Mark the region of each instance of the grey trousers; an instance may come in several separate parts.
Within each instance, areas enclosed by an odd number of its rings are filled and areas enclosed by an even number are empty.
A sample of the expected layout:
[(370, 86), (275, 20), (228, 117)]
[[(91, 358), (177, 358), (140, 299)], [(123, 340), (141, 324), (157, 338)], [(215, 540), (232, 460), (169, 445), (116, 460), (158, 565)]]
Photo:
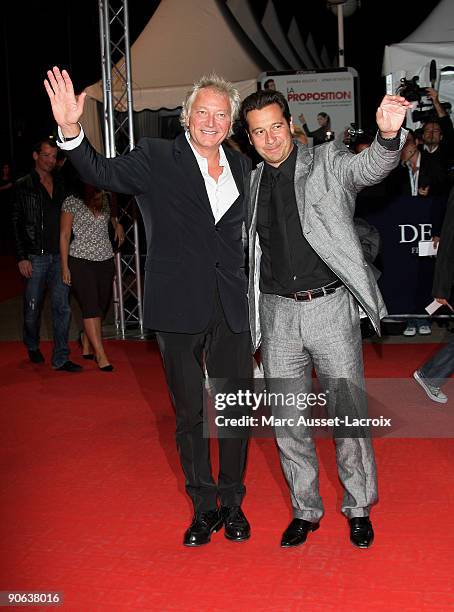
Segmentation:
[[(262, 294), (260, 300), (260, 315), (262, 334), (262, 359), (268, 392), (282, 391), (283, 382), (289, 391), (310, 392), (312, 387), (312, 368), (314, 367), (321, 386), (329, 391), (329, 415), (344, 414), (365, 416), (367, 412), (364, 377), (359, 312), (355, 301), (346, 288), (340, 287), (335, 293), (309, 301), (297, 301), (275, 295)], [(319, 491), (319, 478), (318, 461), (314, 441), (309, 430), (301, 426), (290, 426), (276, 428), (276, 438), (279, 449), (281, 464), (290, 489), (294, 517), (316, 522), (323, 516), (324, 510)], [(348, 518), (368, 516), (371, 505), (377, 502), (376, 467), (371, 439), (367, 437), (335, 437), (338, 474), (344, 488), (342, 511)], [(307, 407), (299, 413), (310, 417), (311, 408)], [(278, 416), (283, 412), (273, 408), (273, 412)]]

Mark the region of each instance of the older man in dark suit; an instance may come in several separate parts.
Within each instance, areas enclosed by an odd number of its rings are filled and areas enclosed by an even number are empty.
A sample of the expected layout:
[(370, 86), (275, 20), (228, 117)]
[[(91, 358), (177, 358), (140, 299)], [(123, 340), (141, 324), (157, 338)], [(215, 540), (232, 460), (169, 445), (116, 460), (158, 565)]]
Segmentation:
[(147, 328), (156, 330), (170, 392), (176, 411), (176, 439), (186, 480), (186, 489), (194, 504), (194, 518), (184, 537), (185, 546), (198, 546), (209, 542), (212, 533), (224, 526), (226, 538), (239, 542), (250, 537), (250, 527), (241, 509), (245, 489), (243, 481), (247, 444), (246, 438), (219, 439), (220, 469), (217, 483), (213, 477), (209, 454), (209, 441), (203, 434), (203, 364), (211, 377), (227, 379), (246, 378), (250, 375), (251, 363), (242, 232), (244, 216), (243, 186), (250, 169), (250, 161), (220, 144), (231, 132), (231, 127), (239, 106), (239, 94), (232, 85), (216, 75), (202, 78), (186, 95), (181, 119), (186, 132), (172, 141), (144, 138), (132, 152), (109, 160), (96, 153), (85, 138), (78, 122), (83, 111), (84, 93), (76, 98), (68, 72), (53, 68), (45, 84), (67, 155), (85, 181), (100, 188), (135, 195), (144, 221), (148, 246), (145, 277), (144, 322)]
[[(328, 404), (332, 415), (365, 416), (367, 411), (364, 388), (359, 306), (368, 315), (377, 331), (386, 310), (373, 274), (365, 261), (353, 220), (356, 195), (361, 188), (381, 181), (399, 161), (399, 151), (405, 140), (405, 132), (400, 130), (409, 103), (400, 96), (385, 96), (377, 112), (379, 133), (372, 146), (355, 156), (342, 143), (332, 142), (312, 148), (294, 143), (288, 103), (282, 93), (261, 91), (247, 97), (242, 103), (241, 117), (252, 144), (264, 160), (252, 174), (249, 217), (249, 295), (251, 334), (255, 348), (261, 343), (263, 364), (268, 390), (298, 394), (310, 392), (313, 366), (324, 388), (329, 392)], [(294, 518), (282, 536), (281, 545), (286, 548), (303, 544), (309, 532), (318, 528), (324, 510), (318, 486), (318, 460), (310, 430), (295, 417), (295, 409), (274, 405), (276, 416), (284, 415), (276, 432), (283, 470), (290, 488)], [(377, 500), (376, 470), (371, 440), (357, 432), (353, 438), (345, 428), (335, 436), (338, 471), (345, 491), (342, 509), (349, 521), (351, 543), (364, 549), (372, 544), (374, 535), (369, 516), (370, 508)], [(306, 406), (303, 415), (309, 416), (310, 407)]]

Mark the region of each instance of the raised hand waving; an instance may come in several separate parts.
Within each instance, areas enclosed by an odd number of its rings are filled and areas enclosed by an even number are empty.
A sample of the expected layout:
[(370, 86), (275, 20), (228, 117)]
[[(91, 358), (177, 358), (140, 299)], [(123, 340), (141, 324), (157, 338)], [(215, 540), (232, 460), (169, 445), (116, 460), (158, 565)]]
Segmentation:
[(65, 137), (73, 137), (78, 135), (80, 131), (78, 123), (83, 111), (86, 94), (83, 93), (78, 96), (75, 95), (72, 81), (66, 69), (61, 71), (58, 67), (55, 67), (47, 72), (47, 79), (44, 80), (44, 85), (50, 100), (53, 113), (55, 120), (60, 127)]

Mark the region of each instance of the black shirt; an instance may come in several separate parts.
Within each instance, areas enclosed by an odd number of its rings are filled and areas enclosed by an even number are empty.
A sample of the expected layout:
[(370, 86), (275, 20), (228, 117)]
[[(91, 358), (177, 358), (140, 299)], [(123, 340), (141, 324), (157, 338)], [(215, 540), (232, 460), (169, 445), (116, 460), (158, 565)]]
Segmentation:
[(58, 175), (53, 175), (53, 191), (51, 197), (46, 189), (39, 180), (37, 187), (41, 193), (43, 230), (42, 237), (43, 242), (42, 246), (44, 254), (59, 254), (60, 250), (60, 222), (61, 206), (66, 194), (65, 193), (63, 182)]
[(262, 252), (260, 276), (260, 289), (263, 293), (284, 294), (322, 287), (334, 281), (337, 277), (312, 248), (304, 236), (301, 227), (294, 186), (294, 179), (297, 154), (297, 149), (295, 145), (288, 158), (277, 168), (265, 163), (258, 200), (258, 209), (257, 228)]

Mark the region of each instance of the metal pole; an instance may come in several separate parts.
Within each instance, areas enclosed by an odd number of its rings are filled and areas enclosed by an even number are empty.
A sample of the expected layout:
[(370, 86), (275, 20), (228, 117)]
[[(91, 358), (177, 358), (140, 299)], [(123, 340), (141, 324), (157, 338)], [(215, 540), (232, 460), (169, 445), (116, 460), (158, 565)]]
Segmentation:
[(109, 146), (109, 150), (106, 150), (106, 156), (109, 158), (116, 156), (115, 143), (115, 136), (113, 116), (114, 109), (113, 108), (112, 83), (112, 61), (110, 53), (110, 47), (111, 43), (110, 36), (109, 9), (108, 4), (101, 1), (100, 2), (103, 6), (104, 41), (105, 47), (105, 56), (104, 60), (106, 72), (106, 89), (108, 121)]
[(120, 332), (123, 338), (125, 337), (125, 320), (124, 309), (123, 288), (121, 268), (121, 257), (120, 252), (117, 252), (115, 256), (115, 268), (116, 272), (114, 281), (116, 285), (117, 290), (118, 302), (118, 306), (119, 320), (116, 316), (115, 325), (116, 323), (117, 333), (120, 327)]
[(138, 316), (140, 332), (140, 336), (144, 338), (143, 311), (141, 273), (141, 267), (139, 248), (139, 238), (137, 218), (137, 203), (134, 206), (134, 239), (136, 247), (135, 250), (136, 283), (137, 300), (138, 312)]
[[(110, 34), (109, 3), (99, 0), (100, 41), (102, 60), (102, 79), (104, 95), (103, 100), (104, 132), (106, 157), (111, 158), (116, 156), (114, 123), (113, 114), (112, 71), (112, 63), (110, 51)], [(117, 334), (120, 332), (123, 338), (125, 333), (125, 327), (121, 267), (121, 262), (119, 252), (115, 256), (115, 277), (113, 283), (113, 289), (114, 303), (113, 301), (115, 323)]]
[(103, 103), (104, 141), (105, 151), (108, 157), (111, 149), (108, 119), (107, 97), (105, 93), (107, 89), (106, 58), (108, 54), (108, 50), (106, 47), (104, 21), (104, 12), (106, 7), (103, 0), (99, 0), (98, 4), (99, 14), (100, 42), (102, 73), (102, 82), (104, 95), (103, 96)]
[[(135, 145), (134, 136), (134, 124), (133, 109), (132, 88), (131, 61), (129, 31), (129, 23), (128, 0), (124, 0), (125, 44), (125, 57), (126, 71), (127, 93), (127, 107), (129, 131), (129, 146), (131, 151)], [(143, 337), (143, 311), (142, 292), (141, 271), (139, 247), (139, 236), (137, 218), (137, 206), (135, 202), (132, 210), (135, 253), (136, 289), (138, 308), (138, 317), (140, 332), (140, 336)]]
[[(106, 156), (112, 158), (123, 153), (120, 137), (127, 136), (129, 151), (134, 147), (133, 103), (132, 96), (128, 4), (127, 0), (98, 0), (99, 5), (103, 79), (104, 103), (104, 120)], [(114, 307), (116, 332), (124, 338), (126, 333), (126, 326), (130, 323), (139, 324), (140, 335), (143, 339), (143, 313), (138, 224), (135, 199), (131, 198), (125, 206), (120, 206), (119, 214), (120, 222), (124, 219), (131, 222), (126, 231), (127, 243), (133, 246), (134, 252), (117, 253), (115, 257), (116, 273), (114, 292)], [(126, 102), (127, 120), (122, 119), (119, 111), (125, 108)], [(121, 60), (115, 59), (121, 54)]]
[(344, 31), (343, 4), (339, 4), (335, 7), (337, 8), (338, 26), (338, 57), (339, 67), (345, 67), (344, 44)]
[(135, 146), (133, 125), (133, 108), (132, 89), (131, 84), (132, 80), (131, 73), (131, 59), (130, 48), (129, 25), (128, 0), (124, 0), (124, 15), (125, 55), (126, 76), (127, 98), (127, 110), (129, 126), (130, 126), (129, 133), (129, 147), (131, 151)]

